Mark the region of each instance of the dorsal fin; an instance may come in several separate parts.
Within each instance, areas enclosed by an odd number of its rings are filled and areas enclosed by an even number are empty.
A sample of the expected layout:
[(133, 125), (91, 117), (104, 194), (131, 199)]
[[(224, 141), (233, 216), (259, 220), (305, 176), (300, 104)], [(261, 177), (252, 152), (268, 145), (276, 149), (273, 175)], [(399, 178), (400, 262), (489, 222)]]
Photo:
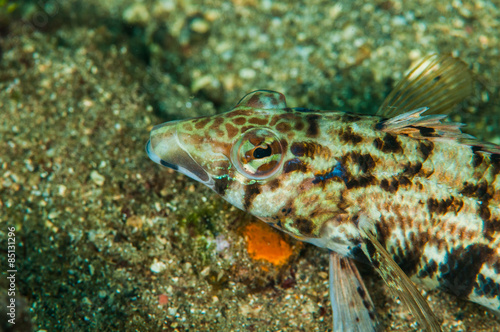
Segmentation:
[(455, 105), (470, 95), (472, 91), (472, 74), (468, 69), (466, 64), (460, 60), (446, 55), (433, 54), (425, 57), (417, 66), (413, 68), (405, 78), (397, 84), (397, 85), (384, 101), (378, 110), (376, 114), (387, 118), (391, 117), (424, 107), (429, 109), (428, 114), (448, 114)]

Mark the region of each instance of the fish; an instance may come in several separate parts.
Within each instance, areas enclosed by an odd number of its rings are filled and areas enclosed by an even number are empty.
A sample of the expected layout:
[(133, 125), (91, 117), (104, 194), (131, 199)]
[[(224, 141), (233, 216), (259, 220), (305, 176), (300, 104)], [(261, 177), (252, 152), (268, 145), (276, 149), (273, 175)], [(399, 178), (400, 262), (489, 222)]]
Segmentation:
[(228, 112), (212, 116), (168, 122), (153, 127), (145, 149), (150, 159), (206, 185), (231, 204), (295, 238), (325, 249), (329, 252), (329, 289), (334, 331), (378, 331), (381, 327), (374, 306), (356, 264), (369, 264), (412, 314), (420, 328), (429, 331), (441, 331), (440, 321), (415, 285), (419, 284), (428, 289), (438, 289), (479, 304), (495, 312), (500, 311), (500, 146), (479, 140), (461, 131), (464, 125), (446, 120), (457, 104), (472, 93), (474, 78), (466, 63), (449, 55), (432, 54), (425, 57), (399, 82), (373, 115), (365, 115), (342, 111), (327, 111), (288, 106), (284, 94), (270, 90), (257, 90), (246, 95)]

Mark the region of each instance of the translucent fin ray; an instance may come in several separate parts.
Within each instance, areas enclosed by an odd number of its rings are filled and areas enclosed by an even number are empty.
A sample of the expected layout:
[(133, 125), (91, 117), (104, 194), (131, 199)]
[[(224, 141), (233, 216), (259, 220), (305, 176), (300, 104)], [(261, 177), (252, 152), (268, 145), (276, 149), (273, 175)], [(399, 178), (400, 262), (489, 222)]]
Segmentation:
[(391, 291), (402, 300), (416, 319), (420, 326), (426, 331), (430, 331), (437, 332), (441, 331), (440, 325), (436, 317), (421, 294), (415, 286), (378, 241), (374, 233), (374, 226), (372, 222), (362, 217), (361, 217), (358, 225), (361, 235), (365, 240), (361, 247), (363, 251), (375, 268)]
[(357, 269), (355, 262), (346, 257), (343, 257), (331, 251), (330, 254), (330, 276), (329, 280), (330, 292), (330, 296), (333, 313), (333, 331), (366, 332), (375, 331), (379, 331), (373, 303)]
[(471, 94), (473, 81), (471, 72), (468, 69), (466, 64), (460, 60), (446, 55), (433, 54), (425, 57), (416, 67), (414, 67), (404, 79), (400, 81), (390, 94), (386, 98), (378, 110), (376, 114), (385, 117), (390, 117), (423, 107), (429, 108), (429, 114), (448, 114), (456, 104), (460, 102)]

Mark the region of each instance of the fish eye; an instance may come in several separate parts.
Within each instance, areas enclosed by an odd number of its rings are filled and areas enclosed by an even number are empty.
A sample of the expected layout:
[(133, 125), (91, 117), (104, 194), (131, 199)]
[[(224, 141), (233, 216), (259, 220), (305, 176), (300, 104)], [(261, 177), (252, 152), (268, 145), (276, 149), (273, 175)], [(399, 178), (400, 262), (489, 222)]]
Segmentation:
[(281, 143), (277, 135), (273, 132), (267, 129), (255, 128), (245, 132), (233, 146), (231, 152), (231, 161), (239, 172), (250, 178), (259, 180), (268, 178), (275, 174), (280, 168), (282, 164), (284, 155)]

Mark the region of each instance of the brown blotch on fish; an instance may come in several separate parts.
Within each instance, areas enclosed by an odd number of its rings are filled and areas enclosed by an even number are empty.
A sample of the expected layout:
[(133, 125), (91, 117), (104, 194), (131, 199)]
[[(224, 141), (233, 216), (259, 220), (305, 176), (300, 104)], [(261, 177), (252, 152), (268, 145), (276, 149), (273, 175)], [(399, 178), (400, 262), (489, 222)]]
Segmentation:
[(308, 157), (312, 159), (318, 156), (325, 158), (329, 158), (331, 155), (330, 149), (317, 143), (306, 141), (302, 142), (294, 142), (290, 148), (290, 150), (295, 156), (302, 157)]
[(423, 157), (425, 162), (429, 156), (430, 156), (433, 151), (434, 147), (434, 143), (430, 141), (424, 140), (419, 141), (418, 150)]
[(500, 285), (497, 283), (492, 279), (488, 277), (485, 278), (483, 274), (479, 273), (477, 277), (477, 281), (474, 286), (474, 290), (475, 294), (480, 296), (484, 296), (488, 298), (494, 298), (500, 296)]
[(400, 258), (398, 264), (405, 273), (410, 276), (417, 272), (417, 269), (422, 256), (422, 250), (427, 242), (428, 242), (430, 237), (428, 233), (424, 232), (417, 234), (415, 232), (411, 232), (409, 238), (410, 243), (412, 248), (407, 250), (406, 253), (403, 249), (404, 254)]
[(319, 133), (319, 127), (318, 120), (320, 119), (320, 115), (314, 114), (310, 114), (306, 116), (306, 120), (309, 126), (306, 132), (306, 135), (309, 137), (316, 137)]
[(484, 181), (477, 184), (471, 184), (465, 181), (462, 188), (459, 193), (465, 196), (478, 198), (484, 205), (485, 201), (486, 203), (490, 200), (492, 196), (493, 195), (489, 193), (489, 186), (487, 182)]
[[(483, 234), (486, 239), (490, 240), (490, 241), (494, 239), (494, 237), (493, 237), (496, 233), (500, 232), (500, 220), (498, 219), (489, 219), (483, 221)], [(499, 271), (495, 273), (499, 273), (500, 271)]]
[[(439, 265), (439, 274), (437, 278), (440, 284), (440, 288), (460, 297), (467, 297), (473, 289), (476, 282), (477, 276), (484, 262), (488, 261), (494, 253), (494, 250), (483, 244), (472, 244), (465, 247), (454, 248), (448, 252), (445, 258), (445, 262)], [(456, 276), (460, 276), (459, 280)]]
[(421, 170), (422, 168), (422, 164), (421, 162), (417, 162), (413, 164), (409, 163), (405, 165), (403, 171), (403, 175), (407, 176), (411, 178), (418, 174)]
[(344, 143), (357, 144), (363, 141), (363, 137), (360, 135), (353, 133), (351, 126), (340, 130), (339, 135), (340, 138)]
[(389, 181), (388, 179), (383, 179), (380, 184), (380, 187), (384, 190), (391, 193), (395, 193), (398, 190), (399, 186), (399, 181), (396, 179), (394, 178)]
[(291, 129), (291, 125), (285, 122), (281, 122), (277, 124), (276, 127), (275, 127), (278, 132), (285, 133), (290, 131)]
[(279, 188), (281, 184), (281, 181), (278, 179), (274, 179), (270, 181), (265, 185), (266, 189), (267, 190), (271, 189), (269, 190), (273, 191)]
[(312, 221), (308, 219), (303, 218), (299, 218), (294, 221), (294, 225), (302, 234), (307, 235), (311, 235), (314, 229), (314, 225)]
[(374, 184), (376, 180), (374, 176), (370, 174), (371, 175), (365, 175), (355, 178), (351, 178), (347, 175), (347, 181), (346, 186), (348, 189), (363, 188)]
[(445, 214), (451, 211), (452, 212), (457, 213), (462, 209), (464, 202), (456, 198), (452, 196), (445, 199), (439, 199), (429, 198), (427, 201), (427, 206), (428, 210), (432, 215), (432, 213), (441, 214)]
[(184, 123), (182, 127), (184, 129), (182, 130), (189, 131), (193, 131), (193, 128), (191, 123), (187, 122), (185, 123)]
[(368, 153), (364, 154), (354, 151), (355, 152), (350, 152), (343, 156), (342, 159), (342, 165), (349, 165), (350, 161), (358, 166), (361, 172), (366, 173), (370, 172), (376, 165), (376, 163), (372, 156)]
[(500, 173), (500, 155), (499, 153), (495, 153), (490, 155), (490, 161), (493, 166), (493, 175), (495, 175), (495, 176)]
[(210, 129), (214, 130), (216, 132), (217, 136), (221, 137), (225, 134), (224, 133), (221, 129), (220, 126), (224, 121), (225, 120), (221, 117), (216, 117), (213, 121), (209, 128)]
[(352, 122), (356, 122), (362, 120), (360, 119), (364, 119), (362, 117), (354, 113), (350, 113), (346, 112), (347, 113), (343, 113), (341, 117), (341, 121), (349, 123)]
[(246, 123), (247, 121), (248, 120), (244, 117), (237, 117), (232, 120), (234, 124), (238, 125), (242, 125)]
[(225, 126), (228, 138), (230, 139), (235, 137), (239, 132), (238, 129), (229, 123), (226, 123)]
[(204, 128), (211, 120), (211, 118), (210, 117), (206, 117), (201, 119), (200, 119), (195, 122), (195, 128), (199, 130)]
[(422, 269), (418, 271), (417, 276), (419, 278), (424, 278), (428, 277), (429, 278), (433, 278), (435, 273), (437, 272), (438, 267), (437, 263), (433, 260), (430, 260), (432, 261), (426, 263)]
[(412, 184), (412, 181), (407, 177), (403, 175), (401, 175), (398, 177), (399, 185), (402, 186), (407, 186)]
[(379, 150), (385, 153), (402, 153), (404, 152), (400, 142), (399, 141), (396, 136), (389, 133), (386, 133), (383, 139), (377, 138), (374, 141), (374, 146)]
[(300, 121), (296, 121), (296, 123), (294, 125), (294, 130), (301, 131), (304, 127), (304, 125), (305, 127), (304, 122)]
[(260, 125), (266, 125), (268, 123), (268, 119), (264, 118), (260, 118), (257, 117), (253, 118), (248, 119), (248, 123)]
[(283, 169), (284, 173), (288, 173), (296, 171), (305, 172), (307, 171), (307, 163), (304, 162), (297, 158), (296, 158), (286, 161)]
[(224, 196), (227, 189), (232, 181), (233, 180), (230, 180), (226, 177), (220, 177), (222, 178), (218, 178), (214, 179), (214, 189), (219, 195)]
[(243, 206), (245, 210), (248, 210), (256, 196), (260, 194), (261, 193), (260, 184), (256, 183), (252, 184), (245, 187), (245, 192)]

